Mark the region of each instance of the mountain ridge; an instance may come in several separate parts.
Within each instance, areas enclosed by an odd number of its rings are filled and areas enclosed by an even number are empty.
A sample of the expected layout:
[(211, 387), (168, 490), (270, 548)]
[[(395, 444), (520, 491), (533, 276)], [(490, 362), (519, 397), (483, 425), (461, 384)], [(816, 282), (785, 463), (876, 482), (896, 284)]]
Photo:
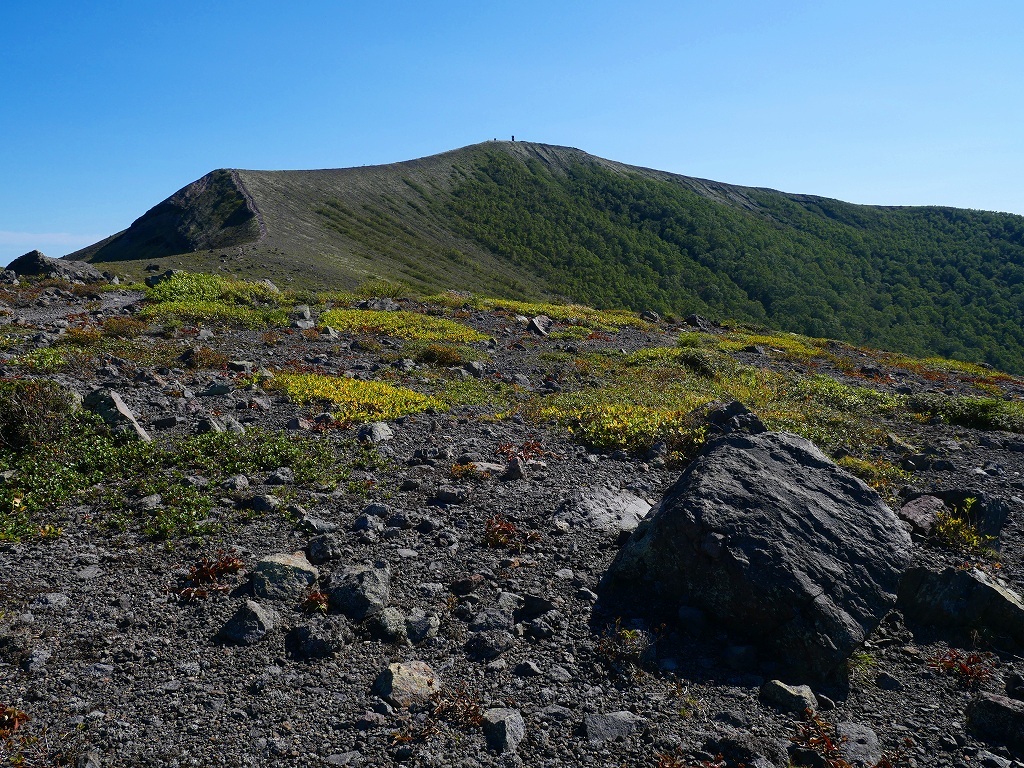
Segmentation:
[(334, 285), (345, 289), (380, 277), (427, 293), (455, 289), (509, 298), (568, 299), (598, 306), (703, 314), (919, 354), (952, 356), (1020, 371), (1024, 363), (1024, 216), (939, 206), (866, 206), (813, 195), (729, 184), (620, 163), (573, 148), (525, 142), (490, 141), (410, 161), (357, 168), (296, 171), (216, 170), (183, 188), (138, 219), (128, 229), (67, 257), (102, 264), (139, 276), (151, 260), (166, 267), (268, 277), (299, 285)]

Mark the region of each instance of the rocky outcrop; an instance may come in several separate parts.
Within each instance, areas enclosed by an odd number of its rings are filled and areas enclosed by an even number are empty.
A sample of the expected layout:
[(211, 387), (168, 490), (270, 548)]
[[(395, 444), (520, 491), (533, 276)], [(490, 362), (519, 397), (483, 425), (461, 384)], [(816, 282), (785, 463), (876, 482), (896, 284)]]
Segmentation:
[(88, 283), (105, 281), (103, 274), (96, 268), (90, 264), (80, 261), (57, 259), (48, 257), (38, 250), (33, 250), (19, 257), (8, 265), (8, 270), (20, 276), (34, 276), (60, 278), (73, 282), (84, 282)]
[(907, 572), (900, 587), (899, 602), (907, 616), (927, 624), (979, 631), (1009, 639), (1020, 646), (1024, 646), (1024, 601), (1019, 594), (1000, 581), (977, 569), (964, 569), (946, 568), (938, 571), (923, 567), (915, 567)]
[(756, 435), (732, 434), (711, 445), (692, 463), (665, 496), (659, 507), (644, 520), (607, 572), (601, 590), (603, 605), (673, 616), (680, 605), (698, 606), (715, 620), (761, 646), (786, 667), (808, 677), (829, 677), (894, 605), (900, 577), (909, 563), (910, 539), (893, 512), (871, 488), (839, 468), (809, 441), (790, 434), (768, 432)]
[(560, 520), (573, 527), (603, 531), (617, 534), (621, 531), (633, 531), (651, 508), (643, 499), (628, 491), (596, 487), (575, 492), (561, 504), (555, 515), (555, 520)]

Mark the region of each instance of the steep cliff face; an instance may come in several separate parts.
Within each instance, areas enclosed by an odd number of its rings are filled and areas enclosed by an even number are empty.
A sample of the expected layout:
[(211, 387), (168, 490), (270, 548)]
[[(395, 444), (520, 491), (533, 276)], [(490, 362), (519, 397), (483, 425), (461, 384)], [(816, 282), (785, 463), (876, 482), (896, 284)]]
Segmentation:
[(223, 169), (212, 172), (185, 187), (151, 209), (124, 231), (78, 254), (92, 261), (103, 262), (160, 258), (173, 255), (240, 245), (258, 240), (262, 233), (259, 211), (235, 172)]

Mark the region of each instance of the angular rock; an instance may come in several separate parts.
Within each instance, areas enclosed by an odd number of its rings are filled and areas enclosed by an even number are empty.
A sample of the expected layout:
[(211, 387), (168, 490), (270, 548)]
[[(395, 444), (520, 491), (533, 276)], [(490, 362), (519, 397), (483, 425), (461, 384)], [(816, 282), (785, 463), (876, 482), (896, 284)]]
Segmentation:
[(526, 479), (527, 475), (526, 466), (526, 462), (520, 457), (513, 457), (507, 464), (501, 477), (502, 480), (510, 481)]
[(266, 634), (277, 626), (278, 617), (276, 612), (251, 600), (247, 600), (219, 631), (219, 636), (223, 641), (244, 645), (250, 645), (262, 639)]
[(1024, 702), (991, 693), (982, 693), (968, 705), (966, 714), (968, 727), (974, 732), (985, 739), (1019, 748), (1024, 748)]
[(378, 444), (394, 438), (394, 432), (388, 424), (382, 421), (378, 421), (363, 425), (359, 430), (357, 434), (358, 439), (363, 442), (368, 442), (372, 444)]
[(858, 723), (847, 721), (836, 724), (836, 734), (841, 741), (839, 748), (841, 757), (854, 766), (876, 766), (882, 758), (882, 753), (877, 734), (868, 726)]
[(257, 512), (270, 512), (281, 508), (283, 502), (276, 496), (269, 494), (263, 494), (252, 497), (247, 503), (248, 507)]
[[(794, 435), (767, 432), (755, 435), (735, 433), (708, 446), (667, 493), (657, 509), (647, 516), (613, 562), (599, 589), (607, 606), (629, 606), (632, 611), (672, 616), (680, 605), (699, 607), (715, 620), (764, 647), (796, 676), (819, 679), (833, 674), (895, 603), (897, 586), (909, 560), (910, 539), (898, 519), (872, 488), (839, 468), (809, 441)], [(638, 606), (637, 595), (649, 596)]]
[(442, 689), (442, 684), (429, 665), (422, 661), (412, 661), (403, 663), (393, 663), (380, 673), (373, 684), (372, 692), (396, 707), (406, 708), (417, 705), (427, 704), (431, 696)]
[(489, 748), (499, 752), (515, 752), (525, 736), (525, 723), (520, 710), (507, 708), (487, 709), (483, 714), (483, 731)]
[(599, 744), (609, 740), (626, 738), (642, 730), (646, 725), (646, 720), (630, 711), (619, 711), (610, 713), (589, 713), (584, 716), (584, 727), (588, 741), (592, 744)]
[(218, 433), (225, 433), (225, 427), (219, 420), (212, 416), (203, 416), (198, 420), (195, 431), (199, 434)]
[(386, 562), (380, 561), (371, 566), (348, 566), (335, 571), (330, 577), (328, 592), (331, 607), (356, 621), (360, 621), (370, 616), (381, 612), (388, 604), (390, 597), (390, 588), (391, 568)]
[(555, 322), (549, 317), (545, 315), (538, 315), (530, 320), (528, 326), (528, 330), (541, 336), (548, 336)]
[(495, 659), (515, 646), (515, 639), (508, 631), (486, 631), (473, 633), (465, 645), (466, 650), (469, 656), (477, 660), (488, 660)]
[(633, 531), (651, 509), (650, 505), (640, 497), (626, 490), (618, 490), (600, 487), (595, 487), (576, 492), (560, 504), (554, 515), (556, 521), (561, 520), (575, 527), (596, 530), (616, 534), (622, 531)]
[(145, 442), (152, 442), (151, 438), (138, 422), (134, 414), (116, 391), (104, 388), (97, 388), (83, 399), (83, 407), (95, 413), (114, 429), (137, 437)]
[(939, 498), (928, 495), (924, 495), (907, 502), (902, 506), (898, 512), (899, 517), (911, 524), (915, 533), (924, 536), (929, 536), (937, 520), (937, 513), (945, 509), (945, 503)]
[(329, 624), (305, 624), (294, 627), (285, 635), (285, 648), (293, 658), (304, 660), (334, 657), (344, 648), (344, 639), (335, 626)]
[(456, 486), (444, 485), (439, 487), (433, 500), (435, 503), (443, 505), (455, 505), (464, 503), (468, 497), (469, 494), (467, 489)]
[(790, 686), (773, 679), (763, 684), (760, 690), (760, 696), (761, 700), (785, 712), (797, 714), (801, 714), (807, 709), (818, 710), (818, 701), (810, 687), (806, 685)]
[(418, 644), (437, 635), (440, 624), (439, 616), (432, 614), (426, 614), (421, 608), (414, 608), (405, 621), (407, 638), (414, 644)]
[(325, 533), (314, 537), (308, 542), (306, 551), (310, 562), (317, 565), (340, 558), (343, 552), (341, 547), (341, 543), (335, 535), (329, 533)]
[(689, 414), (688, 418), (692, 422), (705, 425), (711, 435), (731, 434), (737, 432), (745, 432), (751, 434), (759, 434), (765, 432), (766, 428), (759, 418), (743, 404), (737, 401), (726, 402), (716, 401), (699, 408)]
[(266, 483), (269, 485), (287, 485), (294, 483), (294, 471), (289, 467), (280, 467), (267, 476)]
[(380, 612), (373, 616), (370, 623), (373, 631), (376, 635), (390, 642), (402, 642), (407, 639), (406, 628), (406, 618), (402, 611), (393, 607), (386, 607)]
[(319, 577), (319, 571), (301, 554), (278, 553), (264, 557), (257, 563), (252, 574), (252, 586), (256, 596), (273, 600), (298, 600), (305, 596)]
[(470, 631), (477, 632), (496, 630), (510, 630), (513, 625), (513, 617), (511, 612), (501, 610), (495, 607), (485, 607), (476, 613), (473, 617), (469, 625)]
[(1010, 638), (1018, 644), (1024, 646), (1024, 599), (1006, 585), (978, 569), (962, 570), (949, 567), (937, 572), (920, 566), (907, 570), (899, 591), (899, 603), (907, 616), (927, 624), (981, 630)]
[(71, 260), (52, 258), (46, 256), (38, 250), (33, 250), (17, 258), (7, 266), (8, 270), (20, 276), (50, 276), (71, 281), (90, 282), (99, 282), (105, 280), (102, 273), (94, 266), (86, 262)]

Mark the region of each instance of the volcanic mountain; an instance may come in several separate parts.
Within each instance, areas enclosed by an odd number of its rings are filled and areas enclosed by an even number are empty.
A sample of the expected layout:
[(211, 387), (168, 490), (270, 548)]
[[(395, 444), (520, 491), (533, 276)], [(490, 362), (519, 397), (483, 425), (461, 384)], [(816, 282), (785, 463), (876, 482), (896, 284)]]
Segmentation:
[(665, 313), (698, 313), (921, 354), (942, 354), (1024, 371), (1024, 216), (942, 207), (887, 207), (856, 205), (826, 198), (732, 185), (622, 164), (569, 148), (534, 143), (492, 141), (412, 161), (371, 167), (301, 171), (216, 170), (180, 190), (136, 220), (129, 228), (70, 256), (138, 277), (147, 265), (270, 277), (297, 285), (351, 287), (379, 277), (425, 292), (454, 289), (515, 298), (566, 298), (601, 307), (649, 308)]

